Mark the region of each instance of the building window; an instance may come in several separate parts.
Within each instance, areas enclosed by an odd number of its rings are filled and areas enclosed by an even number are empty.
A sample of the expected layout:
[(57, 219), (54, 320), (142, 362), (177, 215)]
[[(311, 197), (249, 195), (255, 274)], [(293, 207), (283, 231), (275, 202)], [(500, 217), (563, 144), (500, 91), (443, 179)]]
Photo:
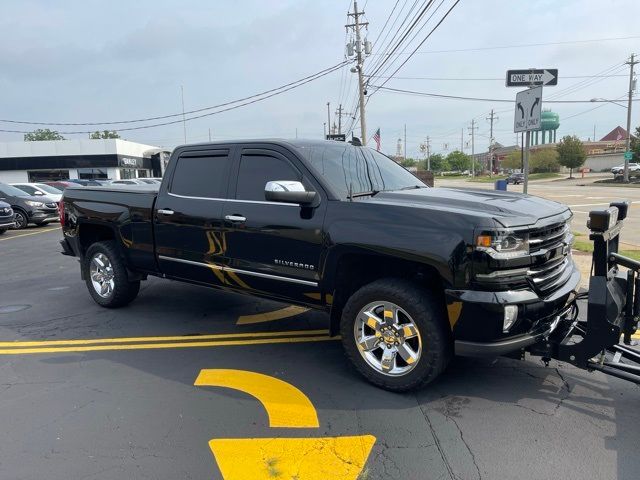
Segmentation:
[(119, 169), (120, 175), (119, 174), (120, 179), (135, 179), (136, 177), (136, 169), (124, 168)]
[(79, 179), (107, 179), (108, 177), (107, 170), (98, 168), (78, 168), (77, 170)]
[(28, 171), (28, 176), (29, 182), (36, 183), (48, 181), (69, 180), (69, 170), (37, 170), (35, 171)]
[(141, 169), (137, 171), (137, 177), (140, 178), (146, 178), (150, 175), (148, 175), (148, 170)]

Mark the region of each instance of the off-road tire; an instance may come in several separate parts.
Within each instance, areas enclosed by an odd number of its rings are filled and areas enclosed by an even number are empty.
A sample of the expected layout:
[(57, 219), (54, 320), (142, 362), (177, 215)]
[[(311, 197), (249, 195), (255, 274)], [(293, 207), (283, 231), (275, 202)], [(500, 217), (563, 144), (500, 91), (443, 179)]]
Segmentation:
[[(375, 281), (362, 287), (349, 298), (343, 310), (340, 327), (342, 343), (347, 356), (359, 372), (371, 383), (386, 390), (401, 392), (420, 388), (436, 379), (446, 368), (453, 355), (453, 343), (444, 303), (424, 287), (407, 280), (394, 278), (388, 278)], [(368, 304), (380, 300), (392, 302), (404, 309), (411, 317), (419, 332), (422, 342), (422, 353), (415, 368), (404, 375), (392, 377), (378, 371), (367, 363), (358, 349), (354, 332), (354, 323), (359, 312)]]
[[(125, 265), (113, 241), (103, 241), (92, 244), (88, 249), (83, 259), (82, 266), (84, 276), (89, 292), (96, 303), (106, 308), (118, 308), (126, 305), (136, 298), (140, 287), (140, 281), (129, 281)], [(106, 298), (102, 296), (97, 292), (92, 284), (90, 267), (93, 257), (101, 253), (107, 257), (113, 269), (114, 288)]]

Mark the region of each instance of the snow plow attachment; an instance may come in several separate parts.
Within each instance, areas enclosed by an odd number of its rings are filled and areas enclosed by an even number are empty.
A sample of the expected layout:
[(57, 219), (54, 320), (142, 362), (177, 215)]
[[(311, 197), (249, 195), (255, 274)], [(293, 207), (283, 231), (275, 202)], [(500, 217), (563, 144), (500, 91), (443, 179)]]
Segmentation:
[[(620, 234), (629, 206), (628, 202), (610, 203), (609, 208), (590, 212), (587, 225), (591, 232), (589, 237), (594, 243), (594, 249), (588, 295), (587, 320), (578, 320), (578, 307), (574, 300), (573, 314), (562, 320), (558, 328), (543, 341), (530, 347), (530, 353), (542, 356), (545, 361), (556, 359), (590, 371), (597, 370), (612, 376), (640, 384), (640, 350), (633, 348), (632, 336), (636, 331), (640, 314), (640, 262), (618, 254)], [(580, 294), (576, 299), (584, 298), (585, 294)]]

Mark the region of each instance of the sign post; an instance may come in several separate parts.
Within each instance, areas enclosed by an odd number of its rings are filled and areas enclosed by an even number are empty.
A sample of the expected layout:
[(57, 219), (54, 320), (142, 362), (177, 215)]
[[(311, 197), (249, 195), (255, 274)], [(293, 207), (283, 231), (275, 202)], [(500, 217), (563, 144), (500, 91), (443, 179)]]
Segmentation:
[(542, 86), (538, 86), (519, 92), (516, 96), (516, 104), (514, 120), (514, 133), (526, 132), (525, 139), (523, 160), (524, 170), (524, 178), (523, 193), (528, 193), (529, 157), (530, 135), (530, 131), (540, 129), (542, 96)]
[(523, 192), (527, 194), (528, 188), (529, 160), (530, 132), (540, 129), (542, 94), (542, 86), (557, 86), (558, 78), (558, 69), (538, 69), (530, 68), (526, 69), (507, 70), (505, 86), (510, 87), (529, 87), (528, 90), (519, 92), (516, 97), (516, 105), (514, 121), (514, 133), (526, 132), (526, 136), (523, 151), (523, 161), (524, 179)]

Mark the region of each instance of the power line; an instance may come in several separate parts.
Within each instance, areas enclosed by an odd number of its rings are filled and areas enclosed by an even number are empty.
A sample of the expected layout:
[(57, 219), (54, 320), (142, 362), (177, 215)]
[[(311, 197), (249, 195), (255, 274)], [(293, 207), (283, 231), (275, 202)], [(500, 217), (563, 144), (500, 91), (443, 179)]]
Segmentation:
[[(422, 92), (372, 85), (372, 87), (378, 90), (388, 91), (397, 93), (437, 98), (474, 101), (508, 103), (514, 103), (514, 99), (498, 99), (492, 98), (472, 97), (449, 95)], [(608, 100), (544, 100), (543, 103), (562, 103), (566, 104), (579, 103), (596, 103), (605, 102)], [(633, 99), (633, 101), (639, 101), (640, 99)]]
[[(451, 12), (458, 4), (461, 0), (456, 0), (451, 7), (447, 11), (440, 20), (424, 38), (413, 51), (396, 69), (390, 76), (390, 78), (386, 79), (378, 89), (386, 84), (412, 57), (415, 53), (427, 40), (437, 29), (441, 25)], [(377, 90), (371, 94), (371, 95), (375, 94)]]
[[(349, 62), (344, 59), (342, 62), (300, 79), (278, 87), (242, 98), (220, 104), (184, 112), (160, 116), (129, 120), (102, 122), (78, 122), (74, 123), (22, 121), (7, 119), (0, 119), (0, 122), (16, 124), (31, 125), (72, 126), (88, 126), (109, 125), (139, 123), (156, 120), (161, 120), (170, 118), (181, 117), (184, 115), (189, 115), (228, 106), (280, 91), (282, 92), (287, 91), (298, 86), (303, 85), (332, 72), (340, 68)], [(118, 129), (120, 131), (129, 130), (133, 130), (134, 128)], [(200, 118), (208, 115), (202, 115), (194, 118)], [(274, 95), (269, 95), (263, 98), (269, 98)], [(256, 103), (250, 102), (245, 104)], [(171, 124), (165, 123), (160, 125)], [(77, 132), (80, 133), (88, 133), (86, 132)]]
[[(395, 80), (419, 80), (442, 81), (499, 81), (504, 82), (506, 77), (483, 77), (479, 78), (463, 77), (401, 77), (395, 76)], [(620, 77), (628, 77), (628, 74), (612, 74), (610, 75), (562, 75), (562, 79), (577, 79), (601, 77), (605, 78)], [(386, 78), (390, 78), (389, 76), (375, 75), (365, 75), (365, 77), (382, 79)]]
[(640, 38), (640, 36), (629, 36), (625, 37), (617, 37), (593, 39), (566, 41), (548, 42), (542, 43), (520, 44), (497, 46), (460, 49), (439, 50), (423, 51), (415, 52), (421, 54), (430, 54), (451, 53), (466, 52), (481, 51), (503, 49), (520, 48), (570, 44), (593, 43), (597, 42), (612, 41), (635, 39)]
[[(322, 73), (307, 79), (303, 82), (293, 84), (285, 89), (281, 89), (270, 94), (259, 98), (247, 97), (253, 99), (214, 112), (210, 112), (187, 118), (184, 121), (189, 121), (215, 115), (268, 99), (304, 85), (332, 73), (341, 68), (344, 62), (342, 62), (329, 69), (322, 70)], [(180, 119), (167, 122), (118, 129), (119, 132), (145, 129), (174, 124), (184, 122)], [(65, 134), (81, 134), (92, 133), (92, 131), (64, 131), (58, 133)], [(7, 130), (0, 129), (0, 132), (11, 133), (30, 133), (29, 131)]]

